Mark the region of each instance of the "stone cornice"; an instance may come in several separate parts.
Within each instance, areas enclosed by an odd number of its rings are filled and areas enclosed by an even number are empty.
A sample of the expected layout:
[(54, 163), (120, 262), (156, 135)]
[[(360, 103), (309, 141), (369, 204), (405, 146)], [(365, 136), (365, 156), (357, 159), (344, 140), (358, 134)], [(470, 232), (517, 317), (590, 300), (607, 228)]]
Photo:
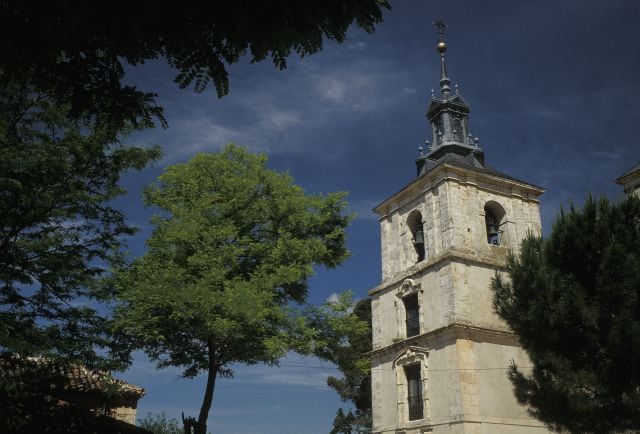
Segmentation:
[(640, 163), (635, 166), (629, 171), (615, 180), (616, 183), (623, 185), (638, 178), (640, 178)]
[(444, 426), (450, 428), (455, 425), (464, 424), (475, 424), (498, 425), (503, 428), (506, 426), (540, 428), (534, 432), (549, 433), (544, 423), (530, 418), (510, 418), (490, 416), (483, 416), (467, 414), (458, 414), (452, 416), (442, 417), (432, 420), (408, 421), (405, 425), (405, 429), (409, 429), (420, 430), (421, 433), (431, 433), (435, 427)]
[[(467, 185), (474, 185), (478, 188), (492, 190), (486, 186), (479, 185), (479, 181), (498, 186), (509, 190), (512, 196), (520, 196), (522, 200), (538, 203), (537, 197), (544, 193), (545, 189), (509, 178), (504, 177), (467, 167), (463, 167), (448, 163), (443, 163), (424, 175), (416, 179), (399, 191), (378, 205), (373, 209), (382, 219), (387, 215), (395, 211), (399, 205), (411, 198), (415, 198), (419, 192), (425, 192), (446, 181), (452, 181)], [(521, 195), (514, 190), (521, 190)]]
[(428, 348), (419, 346), (419, 342), (440, 336), (445, 334), (449, 334), (456, 337), (468, 337), (469, 333), (477, 336), (481, 336), (513, 340), (514, 344), (519, 345), (517, 335), (511, 331), (494, 329), (458, 323), (453, 323), (434, 330), (409, 338), (400, 340), (389, 345), (370, 351), (364, 355), (371, 357), (388, 353), (397, 354), (406, 348), (421, 348), (425, 351), (428, 351)]
[(446, 261), (469, 262), (495, 268), (502, 271), (506, 270), (506, 256), (508, 249), (502, 246), (495, 246), (487, 244), (487, 251), (481, 252), (466, 249), (454, 248), (450, 248), (438, 255), (416, 264), (401, 272), (395, 274), (379, 285), (369, 290), (368, 294), (372, 295), (398, 284), (406, 279), (429, 270), (436, 267), (441, 263)]

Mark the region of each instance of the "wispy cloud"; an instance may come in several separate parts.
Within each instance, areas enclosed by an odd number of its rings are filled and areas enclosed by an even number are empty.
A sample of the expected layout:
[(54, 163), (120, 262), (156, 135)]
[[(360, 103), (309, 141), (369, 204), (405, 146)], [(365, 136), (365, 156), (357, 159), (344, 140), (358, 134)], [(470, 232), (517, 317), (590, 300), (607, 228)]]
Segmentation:
[(274, 366), (272, 367), (263, 365), (245, 366), (236, 366), (234, 377), (231, 381), (245, 383), (263, 384), (272, 385), (305, 387), (317, 389), (327, 389), (326, 380), (329, 375), (338, 375), (339, 373), (332, 364), (321, 361), (315, 358), (290, 355), (281, 361), (280, 366)]
[(249, 415), (264, 414), (271, 414), (277, 412), (281, 410), (285, 410), (284, 406), (280, 405), (269, 405), (264, 407), (258, 408), (218, 408), (215, 412), (216, 417), (233, 417)]
[(543, 121), (557, 120), (562, 118), (562, 112), (556, 108), (545, 106), (538, 106), (540, 107), (530, 109), (525, 112), (525, 115), (529, 117), (539, 119)]
[[(298, 386), (325, 389), (327, 376), (339, 374), (334, 365), (324, 362), (312, 357), (305, 357), (292, 354), (282, 359), (280, 366), (252, 365), (233, 365), (234, 377), (228, 380), (223, 379), (219, 381), (228, 381), (246, 383)], [(152, 387), (177, 381), (191, 381), (183, 379), (180, 368), (170, 367), (163, 369), (157, 369), (155, 363), (151, 361), (142, 352), (136, 352), (134, 356), (134, 362), (128, 370), (118, 376), (126, 381), (146, 387)]]
[(394, 95), (394, 81), (403, 82), (397, 79), (399, 74), (394, 70), (393, 65), (381, 62), (362, 61), (345, 67), (328, 69), (321, 68), (310, 75), (313, 79), (316, 94), (322, 100), (334, 104), (328, 109), (349, 111), (357, 113), (387, 110), (391, 106), (400, 102), (398, 95)]
[(591, 156), (599, 158), (603, 158), (608, 159), (617, 160), (623, 157), (622, 153), (618, 152), (604, 151), (593, 151), (588, 154)]
[(346, 47), (350, 50), (361, 51), (367, 48), (368, 44), (362, 41), (358, 41), (358, 42), (349, 43)]
[[(185, 160), (199, 152), (213, 152), (230, 142), (246, 146), (253, 151), (294, 156), (303, 154), (313, 158), (329, 161), (340, 157), (343, 147), (332, 136), (343, 138), (352, 134), (351, 125), (364, 116), (387, 111), (401, 105), (408, 95), (418, 92), (415, 88), (406, 87), (411, 71), (399, 70), (393, 62), (363, 56), (359, 54), (366, 46), (365, 42), (353, 42), (350, 50), (327, 50), (315, 58), (291, 59), (288, 69), (284, 72), (274, 71), (270, 65), (254, 65), (251, 72), (263, 72), (258, 80), (249, 75), (233, 82), (231, 93), (219, 101), (212, 92), (200, 94), (177, 93), (176, 89), (168, 88), (162, 92), (159, 102), (166, 107), (170, 128), (166, 130), (157, 129), (143, 132), (133, 138), (138, 144), (157, 143), (163, 145), (165, 152), (164, 165)], [(178, 96), (184, 101), (180, 107), (172, 102)]]
[(285, 368), (281, 367), (275, 372), (267, 372), (252, 378), (239, 380), (245, 382), (264, 384), (299, 386), (323, 389), (327, 387), (326, 380), (328, 375), (324, 373), (310, 373), (299, 368)]
[(347, 85), (346, 81), (337, 77), (322, 77), (316, 86), (316, 88), (322, 99), (331, 101), (337, 103), (342, 103), (345, 101), (347, 89)]
[(133, 354), (133, 363), (124, 373), (115, 376), (129, 382), (147, 388), (155, 386), (162, 385), (177, 381), (182, 379), (181, 373), (181, 369), (176, 367), (168, 367), (164, 369), (157, 369), (155, 364), (143, 353), (139, 351)]

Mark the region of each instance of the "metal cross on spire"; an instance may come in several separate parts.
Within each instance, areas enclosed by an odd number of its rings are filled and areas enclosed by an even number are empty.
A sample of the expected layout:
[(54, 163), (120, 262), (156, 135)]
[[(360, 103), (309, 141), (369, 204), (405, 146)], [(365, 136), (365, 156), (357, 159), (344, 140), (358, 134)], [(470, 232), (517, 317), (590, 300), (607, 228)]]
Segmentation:
[(437, 45), (437, 49), (441, 56), (441, 78), (440, 82), (441, 90), (442, 94), (445, 99), (450, 95), (450, 81), (448, 77), (446, 62), (445, 57), (445, 53), (447, 49), (447, 46), (444, 40), (444, 30), (447, 26), (442, 19), (443, 18), (438, 18), (433, 24), (437, 29), (439, 36), (439, 41)]
[(438, 18), (437, 20), (433, 22), (433, 24), (438, 30), (437, 29), (439, 36), (439, 40), (442, 41), (444, 40), (444, 30), (447, 26), (442, 19), (443, 18)]

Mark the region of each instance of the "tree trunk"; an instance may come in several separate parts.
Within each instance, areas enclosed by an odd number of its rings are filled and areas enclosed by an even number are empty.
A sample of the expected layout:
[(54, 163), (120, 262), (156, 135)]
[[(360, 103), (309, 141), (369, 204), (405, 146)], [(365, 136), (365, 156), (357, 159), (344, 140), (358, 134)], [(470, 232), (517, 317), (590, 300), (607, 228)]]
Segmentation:
[(206, 426), (209, 412), (212, 404), (216, 378), (220, 367), (213, 358), (213, 345), (209, 342), (209, 361), (207, 382), (203, 401), (195, 429), (195, 434), (206, 434)]

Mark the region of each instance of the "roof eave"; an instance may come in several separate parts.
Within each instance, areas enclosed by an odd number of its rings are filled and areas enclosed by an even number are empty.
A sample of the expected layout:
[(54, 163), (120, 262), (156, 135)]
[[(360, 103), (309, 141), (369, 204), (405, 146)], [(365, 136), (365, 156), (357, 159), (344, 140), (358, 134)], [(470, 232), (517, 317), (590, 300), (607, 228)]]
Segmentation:
[(425, 173), (413, 180), (398, 191), (374, 207), (373, 211), (381, 217), (387, 213), (382, 210), (388, 204), (413, 186), (421, 181), (425, 178), (430, 177), (447, 168), (455, 168), (472, 171), (486, 177), (508, 181), (519, 185), (533, 192), (537, 196), (544, 194), (546, 190), (543, 188), (527, 182), (501, 174), (492, 174), (476, 168), (453, 164), (450, 162), (441, 162)]

